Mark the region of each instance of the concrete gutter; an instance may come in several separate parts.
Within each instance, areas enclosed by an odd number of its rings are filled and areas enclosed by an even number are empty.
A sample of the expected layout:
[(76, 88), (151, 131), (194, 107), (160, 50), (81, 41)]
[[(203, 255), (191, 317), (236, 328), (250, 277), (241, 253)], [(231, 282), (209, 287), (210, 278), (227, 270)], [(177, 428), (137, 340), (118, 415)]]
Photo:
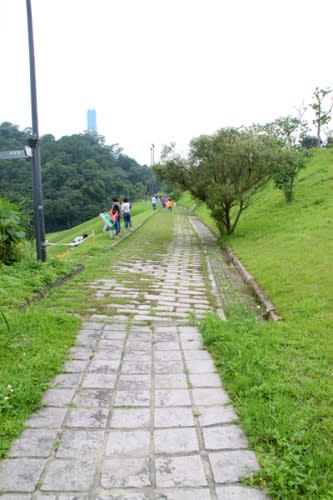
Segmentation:
[(263, 316), (266, 320), (270, 319), (276, 322), (283, 320), (275, 311), (275, 307), (266, 297), (263, 291), (256, 282), (254, 278), (244, 266), (241, 261), (237, 258), (233, 252), (230, 247), (226, 247), (226, 252), (231, 261), (241, 276), (243, 280), (252, 290), (258, 302), (264, 307), (265, 311)]

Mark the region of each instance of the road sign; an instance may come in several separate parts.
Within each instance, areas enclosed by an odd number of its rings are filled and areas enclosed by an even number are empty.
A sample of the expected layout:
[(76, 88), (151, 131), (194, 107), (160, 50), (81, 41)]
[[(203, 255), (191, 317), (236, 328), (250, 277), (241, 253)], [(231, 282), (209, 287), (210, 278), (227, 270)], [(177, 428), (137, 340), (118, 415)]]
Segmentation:
[(26, 158), (27, 156), (26, 151), (24, 150), (13, 150), (9, 151), (0, 151), (0, 160), (15, 159)]

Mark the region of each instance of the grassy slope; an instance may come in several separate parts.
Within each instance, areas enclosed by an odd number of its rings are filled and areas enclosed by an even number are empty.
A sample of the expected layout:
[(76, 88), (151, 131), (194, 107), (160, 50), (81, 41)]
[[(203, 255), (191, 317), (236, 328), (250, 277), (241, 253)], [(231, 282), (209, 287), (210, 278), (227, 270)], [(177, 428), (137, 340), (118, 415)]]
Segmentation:
[[(259, 324), (245, 311), (230, 311), (230, 320), (226, 325), (210, 317), (203, 325), (203, 331), (208, 345), (216, 360), (220, 372), (237, 408), (251, 443), (260, 456), (262, 471), (256, 479), (256, 483), (267, 487), (273, 498), (286, 499), (324, 499), (333, 498), (333, 350), (332, 327), (333, 297), (332, 231), (333, 219), (333, 150), (319, 150), (300, 175), (296, 185), (294, 201), (288, 205), (279, 191), (271, 188), (251, 207), (244, 213), (234, 235), (226, 239), (269, 296), (284, 320), (281, 324)], [(198, 212), (209, 222), (207, 212), (201, 205)]]

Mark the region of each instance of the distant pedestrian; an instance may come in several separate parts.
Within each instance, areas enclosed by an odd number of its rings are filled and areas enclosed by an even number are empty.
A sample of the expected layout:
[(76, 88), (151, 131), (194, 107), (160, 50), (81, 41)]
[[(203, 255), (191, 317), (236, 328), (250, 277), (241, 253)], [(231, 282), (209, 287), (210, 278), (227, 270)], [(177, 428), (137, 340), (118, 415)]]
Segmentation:
[(116, 199), (118, 198), (113, 198), (112, 201), (112, 205), (110, 213), (110, 216), (114, 225), (115, 229), (115, 234), (116, 236), (120, 236), (121, 227), (120, 225), (121, 209), (120, 202)]
[(157, 199), (155, 195), (153, 197), (152, 195), (151, 201), (153, 210), (156, 210), (157, 203)]
[(171, 213), (173, 206), (173, 201), (170, 197), (167, 199), (166, 206), (169, 212), (170, 211)]
[(122, 204), (122, 213), (124, 221), (124, 228), (130, 230), (131, 226), (132, 228), (131, 215), (131, 205), (128, 199), (129, 198), (124, 198)]

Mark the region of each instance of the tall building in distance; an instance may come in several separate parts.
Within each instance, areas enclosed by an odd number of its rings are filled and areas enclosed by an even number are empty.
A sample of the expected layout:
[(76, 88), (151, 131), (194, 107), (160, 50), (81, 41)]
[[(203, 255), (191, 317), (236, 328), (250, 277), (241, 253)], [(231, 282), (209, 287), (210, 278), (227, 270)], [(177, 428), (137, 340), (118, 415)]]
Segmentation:
[(97, 136), (97, 129), (96, 114), (96, 110), (94, 109), (89, 109), (87, 112), (87, 128), (90, 133), (95, 136)]

